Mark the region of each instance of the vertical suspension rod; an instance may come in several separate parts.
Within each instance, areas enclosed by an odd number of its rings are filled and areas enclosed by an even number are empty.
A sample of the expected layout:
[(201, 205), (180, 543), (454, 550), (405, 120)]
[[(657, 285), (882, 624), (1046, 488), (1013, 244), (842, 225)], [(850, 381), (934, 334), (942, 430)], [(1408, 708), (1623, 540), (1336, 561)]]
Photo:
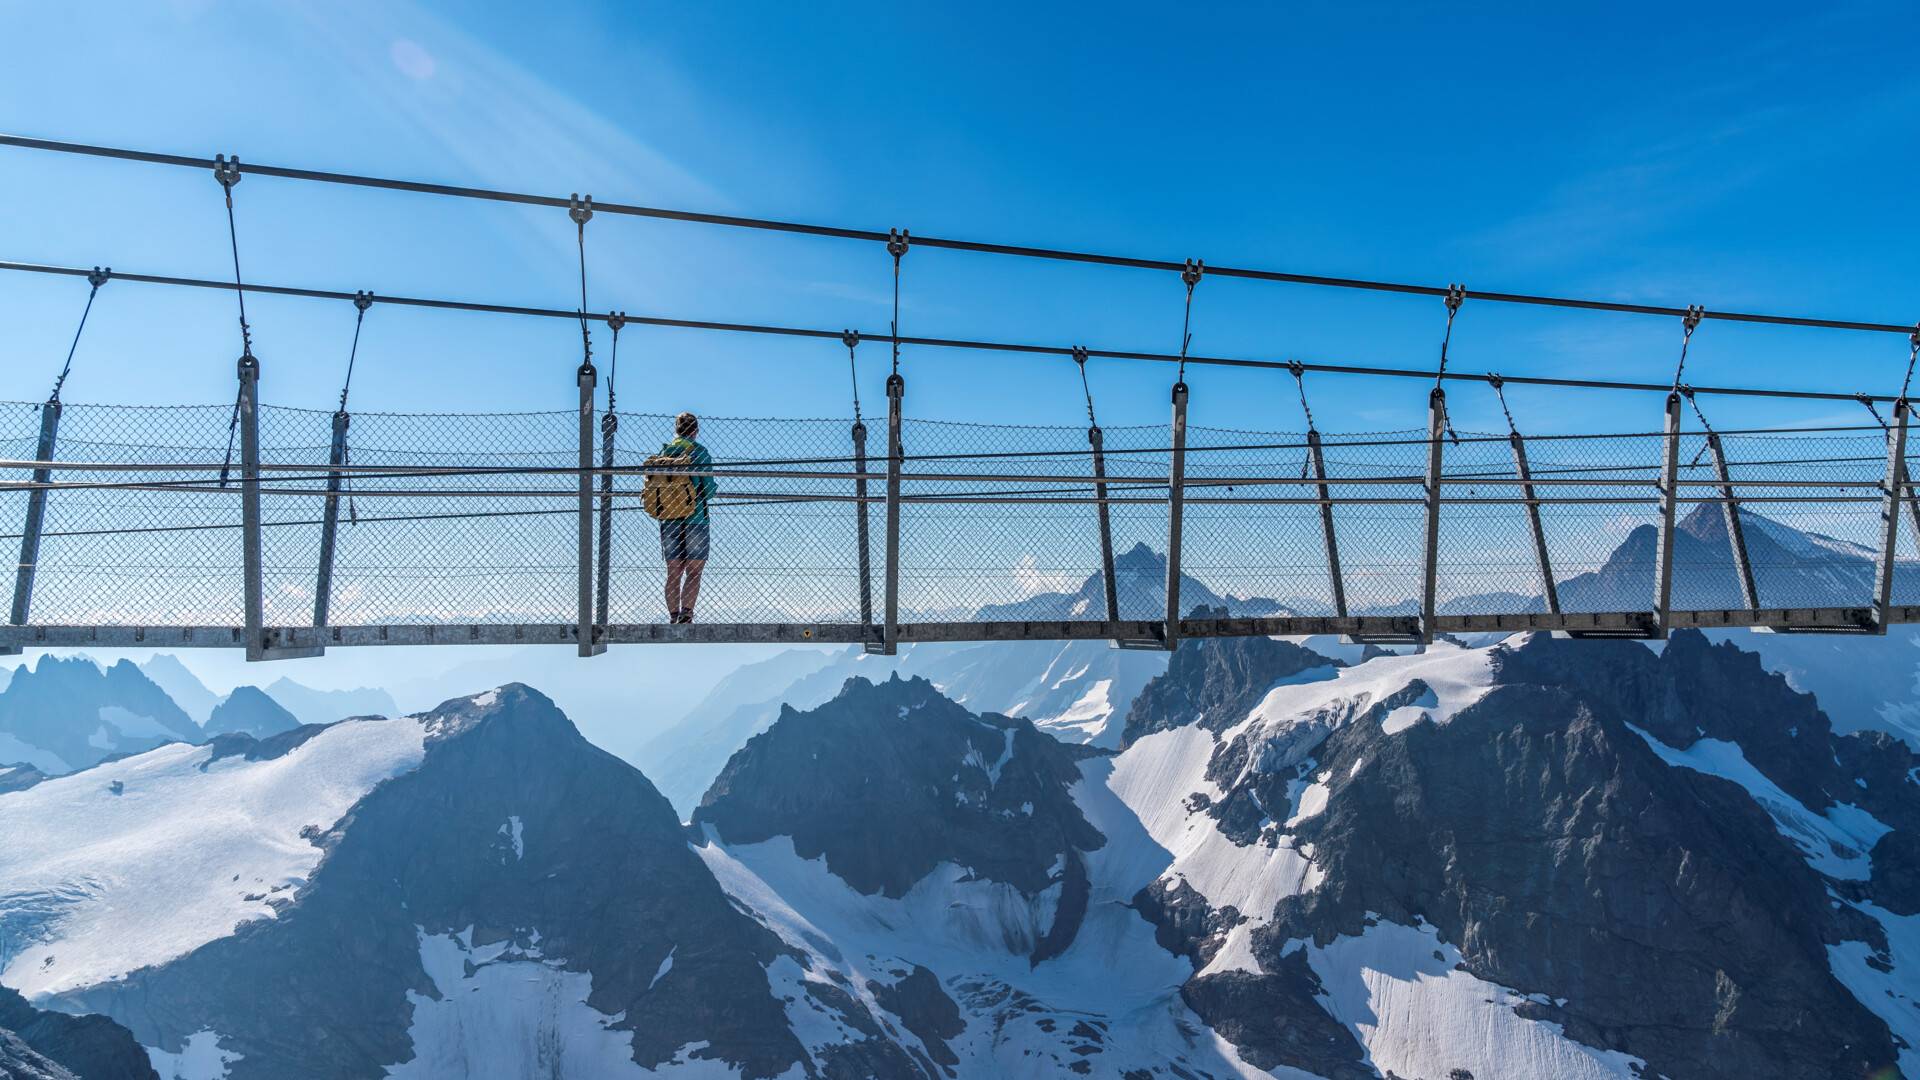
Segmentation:
[(1681, 394), (1672, 391), (1668, 396), (1665, 407), (1665, 432), (1659, 485), (1660, 503), (1660, 523), (1656, 541), (1655, 574), (1652, 602), (1654, 619), (1653, 636), (1664, 639), (1670, 634), (1674, 555), (1674, 539), (1677, 509), (1680, 427), (1681, 423)]

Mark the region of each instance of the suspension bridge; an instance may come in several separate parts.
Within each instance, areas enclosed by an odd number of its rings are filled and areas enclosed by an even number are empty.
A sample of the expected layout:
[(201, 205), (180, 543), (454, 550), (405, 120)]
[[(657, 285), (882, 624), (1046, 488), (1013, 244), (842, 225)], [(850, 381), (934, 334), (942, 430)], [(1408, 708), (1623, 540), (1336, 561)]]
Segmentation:
[[(66, 361), (69, 369), (96, 296), (110, 281), (233, 292), (242, 333), (234, 402), (200, 407), (65, 403), (63, 368), (47, 401), (0, 403), (0, 541), (20, 551), (1, 647), (232, 647), (257, 660), (317, 655), (329, 646), (551, 643), (592, 655), (614, 644), (658, 642), (847, 642), (887, 654), (910, 642), (1087, 639), (1156, 650), (1211, 636), (1337, 634), (1364, 641), (1421, 643), (1447, 632), (1545, 630), (1584, 636), (1660, 637), (1682, 627), (1872, 634), (1920, 618), (1920, 514), (1908, 456), (1909, 392), (1920, 328), (1379, 282), (921, 237), (402, 181), (2, 136), (0, 145), (210, 170), (226, 200), (235, 274), (231, 282), (4, 261), (0, 270), (83, 278), (91, 290)], [(1176, 354), (904, 336), (897, 321), (901, 262), (919, 246), (1177, 273), (1190, 326), (1195, 290), (1208, 275), (1436, 296), (1446, 307), (1438, 367), (1424, 371), (1210, 356)], [(247, 175), (565, 208), (581, 245), (581, 307), (570, 310), (276, 286), (242, 278), (233, 189)], [(681, 472), (715, 479), (713, 552), (694, 625), (669, 622), (658, 539), (640, 504), (646, 457), (666, 438), (671, 418), (617, 410), (591, 357), (591, 330), (607, 331), (615, 365), (620, 331), (632, 323), (830, 339), (856, 364), (864, 343), (891, 355), (884, 416), (829, 420), (703, 418), (713, 466)], [(374, 303), (578, 320), (584, 341), (576, 410), (434, 415), (349, 411), (351, 364), (335, 411), (263, 404), (244, 304), (249, 292), (352, 301), (360, 319)], [(892, 259), (895, 317), (886, 334), (589, 312), (584, 252), (587, 225), (595, 213), (629, 214), (882, 243)], [(1449, 371), (1452, 319), (1468, 300), (1604, 310), (1676, 318), (1682, 331), (1671, 385)], [(1714, 319), (1905, 335), (1907, 380), (1888, 396), (1688, 385), (1685, 352), (1697, 326)], [(915, 418), (898, 365), (902, 346), (1018, 352), (1071, 359), (1083, 375), (1087, 427), (1011, 427)], [(1292, 378), (1301, 400), (1301, 431), (1245, 431), (1188, 424), (1187, 365), (1271, 368)], [(1331, 371), (1423, 386), (1428, 423), (1406, 432), (1321, 432), (1311, 416), (1306, 375)], [(1644, 429), (1580, 435), (1526, 435), (1504, 400), (1506, 384), (1641, 391), (1649, 402)], [(1174, 364), (1167, 424), (1101, 427), (1086, 371), (1091, 358)], [(1700, 399), (1738, 395), (1862, 405), (1858, 425), (1715, 430)], [(1447, 413), (1448, 382), (1481, 382), (1499, 396), (1507, 431), (1458, 431)]]

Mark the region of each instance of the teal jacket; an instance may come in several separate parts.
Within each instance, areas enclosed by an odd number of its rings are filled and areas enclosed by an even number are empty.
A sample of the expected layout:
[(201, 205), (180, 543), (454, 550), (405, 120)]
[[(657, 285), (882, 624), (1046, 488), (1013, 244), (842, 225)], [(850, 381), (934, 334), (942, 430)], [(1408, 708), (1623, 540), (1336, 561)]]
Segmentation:
[[(690, 456), (694, 467), (701, 469), (711, 469), (712, 457), (706, 448), (693, 439), (677, 438), (662, 445), (660, 454), (670, 456)], [(689, 524), (708, 525), (708, 502), (717, 491), (717, 482), (712, 476), (692, 478), (695, 485), (697, 498), (695, 512), (683, 521)]]

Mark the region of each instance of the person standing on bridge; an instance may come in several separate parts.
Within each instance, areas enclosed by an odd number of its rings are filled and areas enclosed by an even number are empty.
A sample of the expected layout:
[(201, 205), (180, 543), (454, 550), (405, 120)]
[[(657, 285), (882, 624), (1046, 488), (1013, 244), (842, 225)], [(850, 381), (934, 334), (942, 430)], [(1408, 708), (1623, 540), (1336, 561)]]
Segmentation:
[[(667, 572), (664, 597), (671, 624), (691, 624), (709, 548), (709, 503), (718, 488), (713, 476), (660, 475), (649, 471), (642, 499), (649, 514), (660, 521), (661, 545)], [(675, 419), (676, 438), (663, 445), (659, 454), (645, 462), (651, 468), (710, 472), (713, 462), (709, 451), (697, 441), (699, 421), (691, 412), (681, 412)]]

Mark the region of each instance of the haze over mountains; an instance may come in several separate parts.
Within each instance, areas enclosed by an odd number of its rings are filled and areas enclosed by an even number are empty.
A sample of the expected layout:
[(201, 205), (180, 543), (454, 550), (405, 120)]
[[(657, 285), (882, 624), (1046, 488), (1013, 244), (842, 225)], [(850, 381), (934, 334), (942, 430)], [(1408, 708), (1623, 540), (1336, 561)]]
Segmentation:
[(352, 715), (389, 714), (398, 711), (389, 695), (380, 690), (316, 691), (281, 677), (264, 690), (244, 685), (226, 697), (212, 693), (172, 655), (160, 654), (139, 665), (124, 659), (104, 667), (85, 656), (47, 655), (12, 669), (0, 695), (0, 765), (28, 765), (48, 775), (66, 773), (115, 756), (139, 752), (170, 742), (198, 742), (219, 733), (243, 732), (263, 737), (307, 723), (330, 723)]

